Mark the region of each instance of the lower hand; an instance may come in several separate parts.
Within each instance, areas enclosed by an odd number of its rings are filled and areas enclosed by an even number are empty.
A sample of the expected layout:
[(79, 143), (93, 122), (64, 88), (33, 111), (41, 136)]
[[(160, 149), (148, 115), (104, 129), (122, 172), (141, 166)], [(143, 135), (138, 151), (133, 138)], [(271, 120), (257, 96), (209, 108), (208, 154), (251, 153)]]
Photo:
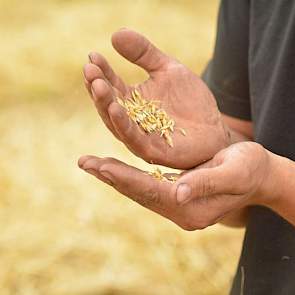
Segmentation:
[(146, 173), (112, 158), (99, 158), (92, 156), (80, 157), (79, 166), (87, 172), (95, 176), (100, 180), (112, 186), (121, 193), (145, 207), (169, 219), (186, 230), (202, 229), (219, 221), (228, 214), (247, 205), (267, 204), (272, 201), (266, 197), (270, 180), (269, 176), (270, 170), (270, 153), (257, 143), (251, 142), (243, 142), (232, 145), (216, 154), (213, 159), (194, 169), (182, 173), (179, 179), (174, 183), (156, 180)]

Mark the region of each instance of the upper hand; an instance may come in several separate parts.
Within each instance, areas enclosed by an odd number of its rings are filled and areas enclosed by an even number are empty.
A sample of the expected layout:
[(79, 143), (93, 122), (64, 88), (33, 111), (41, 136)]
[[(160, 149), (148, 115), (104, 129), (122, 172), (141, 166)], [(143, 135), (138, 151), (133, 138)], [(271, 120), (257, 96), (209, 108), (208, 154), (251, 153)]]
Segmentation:
[(147, 134), (127, 116), (126, 112), (116, 101), (116, 97), (125, 98), (130, 97), (130, 93), (134, 87), (126, 85), (120, 77), (116, 75), (104, 57), (96, 53), (90, 54), (91, 63), (84, 66), (85, 83), (100, 115), (106, 125), (115, 136), (120, 140), (135, 154), (148, 162), (181, 169), (191, 168), (211, 158), (220, 150), (229, 144), (228, 132), (224, 128), (214, 97), (202, 80), (182, 64), (162, 52), (141, 35), (133, 31), (125, 29), (115, 33), (112, 38), (113, 47), (125, 58), (146, 70), (149, 75), (148, 80), (136, 86), (137, 89), (145, 99), (161, 100), (161, 106), (175, 122), (176, 126), (184, 128), (188, 135), (184, 136), (179, 132), (175, 131), (172, 135), (174, 147), (172, 148), (157, 134)]
[(109, 157), (102, 159), (92, 156), (85, 156), (79, 159), (79, 166), (87, 172), (94, 175), (99, 179), (111, 185), (118, 191), (142, 205), (154, 211), (171, 220), (186, 230), (202, 229), (217, 222), (234, 211), (248, 205), (266, 204), (271, 201), (264, 195), (270, 185), (269, 174), (270, 169), (269, 154), (261, 145), (253, 142), (245, 142), (232, 145), (216, 154), (213, 159), (194, 169), (186, 172), (174, 183), (156, 180), (146, 173)]

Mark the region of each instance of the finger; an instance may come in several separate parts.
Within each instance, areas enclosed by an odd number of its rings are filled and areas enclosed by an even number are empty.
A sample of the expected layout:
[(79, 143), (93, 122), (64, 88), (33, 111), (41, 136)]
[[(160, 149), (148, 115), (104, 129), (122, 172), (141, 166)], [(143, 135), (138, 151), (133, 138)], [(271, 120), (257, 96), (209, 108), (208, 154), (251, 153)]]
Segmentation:
[(125, 109), (118, 103), (114, 102), (109, 106), (108, 111), (112, 124), (116, 132), (121, 139), (127, 146), (130, 150), (136, 154), (140, 154), (141, 157), (150, 162), (153, 158), (150, 158), (152, 154), (150, 145), (149, 143), (150, 139), (148, 135), (142, 130), (140, 128), (136, 123), (131, 120), (127, 114)]
[(97, 66), (91, 64), (87, 64), (83, 66), (84, 83), (86, 88), (91, 98), (93, 98), (91, 87), (92, 82), (96, 79), (101, 79), (106, 80), (106, 79), (103, 73)]
[(113, 103), (114, 99), (114, 94), (111, 88), (104, 80), (100, 79), (95, 79), (97, 80), (94, 80), (91, 86), (91, 90), (93, 97), (94, 102), (97, 110), (103, 120), (105, 124), (112, 133), (119, 139), (120, 139), (120, 137), (115, 130), (110, 119), (108, 112), (108, 108), (111, 103)]
[(91, 83), (88, 82), (84, 76), (84, 84), (91, 98), (93, 98), (92, 95), (91, 87)]
[(161, 182), (156, 180), (145, 172), (112, 158), (99, 158), (92, 156), (85, 156), (79, 159), (79, 167), (105, 182), (112, 185), (116, 190), (142, 205), (159, 213), (167, 202), (168, 194), (171, 188), (171, 184), (168, 182)]
[(90, 63), (84, 65), (83, 70), (84, 76), (87, 81), (91, 83), (96, 79), (102, 79), (108, 82), (107, 79), (101, 69), (95, 65)]
[(124, 95), (127, 93), (128, 89), (127, 85), (123, 82), (123, 81), (113, 70), (105, 58), (100, 54), (95, 52), (91, 52), (90, 54), (89, 52), (89, 59), (91, 63), (92, 63), (101, 69), (105, 76), (109, 81), (112, 85), (114, 87), (115, 87)]
[(214, 168), (210, 168), (196, 169), (180, 177), (174, 185), (173, 189), (173, 193), (176, 197), (178, 203), (186, 203), (193, 199), (199, 198), (203, 198), (220, 194), (230, 194), (233, 188), (234, 178), (235, 176), (229, 168), (225, 165), (221, 165)]
[[(112, 185), (112, 184), (109, 180), (99, 173), (98, 173), (96, 169), (92, 168), (91, 169), (91, 165), (87, 166), (84, 164), (88, 161), (94, 158), (90, 155), (86, 155), (81, 157), (80, 157), (78, 161), (78, 166), (82, 169), (88, 173), (93, 175), (102, 181), (110, 185)], [(96, 162), (103, 161), (103, 159), (101, 158), (95, 157), (96, 161)]]
[(90, 95), (93, 99), (98, 112), (106, 125), (115, 136), (119, 139), (119, 137), (115, 131), (110, 120), (107, 110), (110, 103), (111, 103), (115, 100), (114, 97), (116, 95), (116, 91), (112, 87), (112, 86), (106, 78), (103, 73), (96, 65), (90, 64), (86, 64), (83, 69), (85, 80), (85, 85)]
[(119, 31), (114, 33), (112, 37), (112, 43), (117, 52), (131, 62), (141, 67), (150, 73), (164, 69), (171, 60), (168, 56), (163, 53), (156, 47), (146, 38), (142, 35), (134, 31), (127, 29), (123, 29)]

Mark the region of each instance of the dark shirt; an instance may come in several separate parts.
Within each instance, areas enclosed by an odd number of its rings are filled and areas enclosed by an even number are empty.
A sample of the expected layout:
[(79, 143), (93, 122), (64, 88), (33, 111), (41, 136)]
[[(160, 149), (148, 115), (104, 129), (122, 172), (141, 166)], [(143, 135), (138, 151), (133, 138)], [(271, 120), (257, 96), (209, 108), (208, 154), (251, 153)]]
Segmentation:
[[(214, 55), (205, 72), (203, 78), (216, 97), (221, 112), (234, 117), (252, 121), (254, 125), (254, 140), (272, 152), (295, 160), (295, 0), (225, 0), (221, 2), (218, 23), (218, 29)], [(242, 252), (231, 292), (232, 295), (273, 295), (295, 295), (295, 227), (269, 209), (262, 207), (252, 207), (250, 211), (250, 216), (246, 231)]]

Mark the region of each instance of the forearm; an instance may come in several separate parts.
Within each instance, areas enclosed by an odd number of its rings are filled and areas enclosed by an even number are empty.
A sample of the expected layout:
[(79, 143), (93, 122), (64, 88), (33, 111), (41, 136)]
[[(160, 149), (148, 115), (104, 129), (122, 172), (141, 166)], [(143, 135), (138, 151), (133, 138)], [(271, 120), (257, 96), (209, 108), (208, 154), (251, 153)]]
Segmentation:
[(295, 162), (290, 160), (287, 158), (279, 156), (270, 152), (268, 152), (270, 164), (269, 174), (267, 176), (267, 180), (264, 185), (263, 190), (263, 197), (257, 202), (268, 207), (295, 226)]

